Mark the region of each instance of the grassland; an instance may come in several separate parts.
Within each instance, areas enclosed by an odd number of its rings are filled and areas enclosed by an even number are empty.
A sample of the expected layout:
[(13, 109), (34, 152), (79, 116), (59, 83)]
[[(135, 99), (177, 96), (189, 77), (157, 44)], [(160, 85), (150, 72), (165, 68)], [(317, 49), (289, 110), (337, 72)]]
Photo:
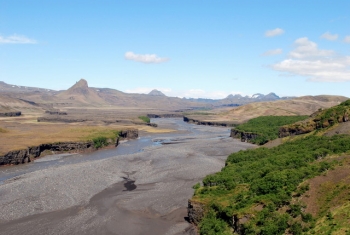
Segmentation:
[[(45, 143), (49, 143), (71, 141), (83, 141), (92, 140), (101, 136), (112, 139), (115, 139), (116, 133), (126, 127), (114, 126), (93, 126), (68, 124), (58, 124), (36, 123), (5, 122), (7, 132), (0, 133), (0, 154), (4, 154), (10, 151), (22, 149), (29, 146), (33, 146)], [(0, 121), (0, 125), (4, 125), (4, 123)]]

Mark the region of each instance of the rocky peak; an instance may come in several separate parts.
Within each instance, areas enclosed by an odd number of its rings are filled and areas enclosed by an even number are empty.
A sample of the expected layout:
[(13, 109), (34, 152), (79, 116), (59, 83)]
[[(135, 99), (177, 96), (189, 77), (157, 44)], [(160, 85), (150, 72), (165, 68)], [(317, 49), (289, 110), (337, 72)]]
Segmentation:
[(264, 97), (266, 98), (275, 99), (280, 99), (280, 97), (274, 93), (272, 92), (268, 94)]
[(75, 84), (69, 89), (74, 88), (81, 88), (85, 87), (83, 88), (88, 88), (88, 84), (86, 80), (85, 79), (81, 79), (77, 82), (75, 83), (77, 84)]
[(153, 89), (152, 91), (148, 93), (148, 95), (157, 96), (165, 96), (165, 94), (164, 94), (160, 91), (156, 89)]
[(89, 89), (87, 81), (85, 79), (81, 79), (77, 82), (71, 87), (67, 90), (69, 94), (70, 93), (74, 93), (87, 94)]

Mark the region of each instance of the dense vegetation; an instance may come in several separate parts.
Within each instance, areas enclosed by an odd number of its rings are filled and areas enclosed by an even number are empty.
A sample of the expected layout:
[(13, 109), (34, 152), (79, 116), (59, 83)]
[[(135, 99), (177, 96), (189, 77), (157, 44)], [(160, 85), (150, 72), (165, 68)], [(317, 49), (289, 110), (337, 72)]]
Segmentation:
[(147, 123), (150, 123), (150, 118), (146, 116), (139, 116), (138, 118)]
[(313, 132), (311, 131), (325, 129), (338, 123), (345, 122), (349, 120), (350, 112), (350, 100), (347, 100), (336, 106), (323, 110), (321, 109), (317, 112), (312, 115), (312, 117), (305, 121), (297, 123), (286, 125), (281, 128), (282, 131), (286, 133), (300, 133), (298, 134)]
[(244, 132), (250, 132), (258, 134), (257, 138), (251, 140), (252, 143), (257, 144), (263, 144), (271, 140), (278, 138), (279, 129), (281, 126), (297, 122), (305, 119), (309, 116), (262, 116), (250, 120), (246, 123), (239, 125), (234, 129)]
[[(338, 165), (339, 161), (331, 160), (326, 156), (350, 152), (350, 137), (346, 135), (338, 135), (331, 137), (321, 137), (313, 135), (291, 141), (270, 149), (262, 148), (238, 152), (230, 155), (226, 161), (226, 165), (220, 172), (206, 177), (203, 181), (203, 187), (196, 186), (195, 194), (192, 200), (206, 204), (206, 213), (199, 227), (201, 234), (232, 234), (231, 228), (240, 230), (240, 234), (284, 234), (286, 230), (291, 234), (301, 234), (315, 227), (315, 219), (309, 214), (303, 212), (303, 205), (292, 200), (292, 198), (302, 194), (310, 187), (302, 181), (317, 176)], [(237, 223), (243, 218), (247, 219), (245, 223)]]

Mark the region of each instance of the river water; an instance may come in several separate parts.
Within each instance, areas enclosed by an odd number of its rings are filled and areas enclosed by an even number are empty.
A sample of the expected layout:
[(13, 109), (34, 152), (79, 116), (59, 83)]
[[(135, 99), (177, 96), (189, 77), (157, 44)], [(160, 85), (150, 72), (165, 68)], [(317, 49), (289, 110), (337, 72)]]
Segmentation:
[(0, 168), (0, 234), (124, 234), (187, 234), (191, 226), (185, 221), (187, 201), (193, 194), (192, 186), (199, 181), (206, 175), (219, 171), (224, 165), (225, 160), (230, 153), (254, 147), (253, 145), (229, 138), (229, 129), (222, 127), (199, 126), (186, 123), (178, 118), (161, 119), (151, 119), (160, 128), (172, 128), (176, 132), (155, 134), (142, 133), (138, 139), (121, 143), (117, 148), (100, 150), (92, 153), (84, 154), (66, 154), (46, 156), (28, 164)]
[[(176, 130), (175, 132), (156, 134), (142, 134), (139, 138), (134, 140), (124, 141), (116, 148), (99, 150), (91, 153), (77, 154), (61, 154), (51, 155), (41, 158), (39, 158), (28, 164), (19, 165), (2, 167), (0, 169), (0, 184), (2, 184), (5, 180), (13, 178), (21, 175), (39, 170), (46, 169), (50, 167), (56, 167), (62, 165), (74, 164), (82, 162), (93, 161), (114, 157), (120, 155), (132, 154), (143, 151), (145, 148), (170, 143), (177, 137), (182, 136), (197, 136), (201, 134), (200, 128), (182, 121), (180, 118), (169, 118), (167, 119), (151, 119), (151, 122), (161, 126), (166, 123), (168, 126)], [(224, 136), (230, 132), (224, 131), (224, 127), (222, 130)]]

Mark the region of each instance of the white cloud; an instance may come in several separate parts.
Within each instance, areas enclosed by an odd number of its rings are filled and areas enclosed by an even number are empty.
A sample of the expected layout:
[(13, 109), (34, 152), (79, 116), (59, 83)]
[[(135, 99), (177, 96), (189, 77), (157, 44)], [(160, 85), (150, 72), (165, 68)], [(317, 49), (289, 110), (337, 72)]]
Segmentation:
[(160, 63), (165, 62), (169, 60), (169, 58), (163, 58), (159, 57), (155, 54), (136, 54), (132, 52), (126, 52), (124, 56), (125, 56), (125, 59), (130, 60), (131, 60), (144, 63)]
[(322, 33), (321, 38), (323, 38), (327, 40), (333, 41), (338, 39), (338, 34), (332, 34), (328, 32), (327, 32), (323, 34)]
[(289, 58), (271, 66), (275, 70), (279, 71), (288, 76), (293, 75), (306, 76), (310, 81), (329, 82), (337, 82), (350, 81), (350, 56), (346, 56), (340, 55), (331, 50), (324, 50), (318, 49), (317, 44), (311, 41), (306, 38), (300, 38), (295, 41), (295, 48), (289, 54)]
[(331, 56), (335, 54), (334, 51), (328, 50), (320, 50), (315, 42), (310, 41), (307, 37), (303, 37), (305, 38), (300, 38), (296, 40), (294, 44), (295, 48), (294, 50), (289, 53), (289, 56), (293, 58), (299, 59), (308, 58), (315, 58)]
[(278, 48), (279, 49), (275, 49), (267, 51), (262, 54), (264, 56), (269, 56), (281, 54), (283, 53), (283, 50)]
[(349, 43), (350, 43), (350, 34), (348, 37), (347, 35), (344, 39), (344, 42)]
[(24, 36), (18, 35), (13, 35), (6, 37), (0, 36), (0, 44), (35, 44), (38, 42), (35, 40), (31, 39)]
[(277, 28), (272, 30), (268, 30), (265, 32), (265, 36), (268, 37), (272, 37), (280, 35), (284, 33), (285, 32), (284, 30), (280, 28)]

